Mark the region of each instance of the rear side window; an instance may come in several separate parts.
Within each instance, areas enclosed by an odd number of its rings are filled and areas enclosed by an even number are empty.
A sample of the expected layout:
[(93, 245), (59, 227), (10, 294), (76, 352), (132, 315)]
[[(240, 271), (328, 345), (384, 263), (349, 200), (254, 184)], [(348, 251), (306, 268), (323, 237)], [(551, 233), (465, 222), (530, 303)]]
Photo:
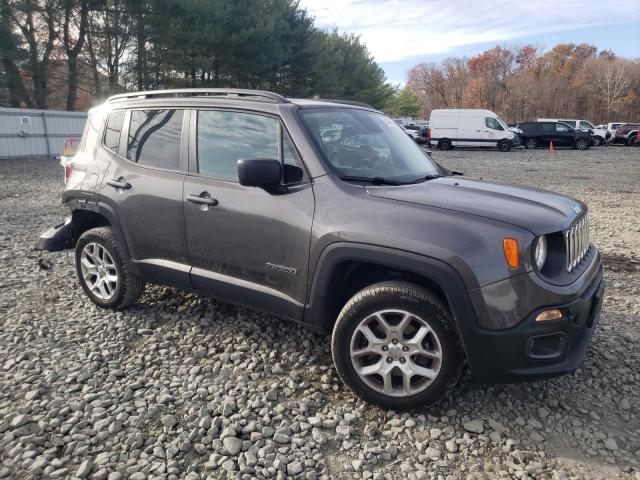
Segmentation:
[(504, 130), (503, 128), (496, 118), (490, 117), (485, 117), (485, 124), (488, 128), (501, 131)]
[(237, 163), (238, 159), (255, 158), (268, 158), (279, 159), (278, 136), (278, 121), (274, 118), (250, 113), (223, 111), (203, 110), (198, 112), (197, 129), (197, 148), (198, 172), (211, 177), (225, 180), (238, 181), (237, 174)]
[(183, 115), (183, 110), (132, 110), (131, 115), (127, 145), (127, 158), (142, 165), (178, 171), (180, 163), (180, 150)]
[(542, 123), (542, 131), (545, 132), (551, 132), (555, 131), (555, 127), (553, 123)]
[(100, 114), (100, 110), (89, 111), (88, 118), (83, 136), (82, 151), (90, 153), (94, 152), (100, 138), (100, 132), (102, 131), (103, 121), (103, 115)]
[(119, 145), (122, 126), (124, 118), (124, 111), (117, 111), (110, 114), (106, 125), (104, 141), (105, 146), (111, 150), (117, 153)]

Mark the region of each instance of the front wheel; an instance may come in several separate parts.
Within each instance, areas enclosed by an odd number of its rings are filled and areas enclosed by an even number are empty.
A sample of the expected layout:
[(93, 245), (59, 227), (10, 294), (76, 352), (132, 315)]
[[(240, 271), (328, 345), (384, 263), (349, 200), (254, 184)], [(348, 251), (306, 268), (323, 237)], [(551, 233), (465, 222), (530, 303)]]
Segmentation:
[(636, 144), (637, 140), (638, 137), (635, 135), (631, 135), (627, 140), (627, 146), (633, 146)]
[(446, 139), (443, 139), (438, 142), (438, 149), (446, 151), (451, 149), (452, 145), (450, 140)]
[(534, 138), (528, 138), (525, 143), (525, 147), (528, 149), (534, 149), (537, 147), (538, 143), (536, 139)]
[(112, 229), (108, 227), (99, 227), (87, 231), (80, 236), (76, 245), (75, 256), (76, 271), (83, 290), (95, 304), (104, 308), (119, 309), (134, 303), (144, 290), (145, 285), (144, 281), (134, 275), (129, 271), (123, 251)]
[(577, 140), (575, 145), (578, 150), (585, 150), (589, 148), (589, 144), (588, 140), (584, 139), (580, 139), (578, 140)]
[(511, 142), (505, 140), (498, 142), (498, 148), (500, 152), (509, 152), (511, 148)]
[(332, 334), (332, 354), (338, 373), (346, 385), (364, 400), (385, 409), (400, 410), (433, 406), (448, 395), (458, 381), (462, 367), (462, 356), (454, 329), (452, 316), (445, 304), (430, 292), (419, 286), (405, 282), (381, 282), (365, 288), (352, 297), (339, 314)]
[(599, 146), (603, 144), (604, 142), (604, 140), (600, 137), (594, 137), (593, 136), (592, 141), (593, 146)]

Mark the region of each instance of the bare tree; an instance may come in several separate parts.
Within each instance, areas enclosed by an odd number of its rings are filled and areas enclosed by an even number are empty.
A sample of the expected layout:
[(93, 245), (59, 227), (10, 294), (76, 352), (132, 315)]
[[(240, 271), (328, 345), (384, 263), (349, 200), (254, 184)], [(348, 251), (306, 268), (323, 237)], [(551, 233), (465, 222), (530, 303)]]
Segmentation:
[(48, 105), (48, 71), (53, 50), (59, 35), (59, 0), (23, 0), (10, 3), (10, 7), (12, 26), (21, 32), (28, 47), (28, 65), (33, 81), (35, 104), (38, 108), (46, 109)]
[[(65, 52), (67, 57), (68, 73), (68, 88), (66, 108), (69, 112), (75, 110), (78, 87), (78, 58), (85, 42), (88, 19), (88, 0), (64, 0), (64, 8), (63, 43)], [(74, 46), (72, 35), (77, 25), (77, 36)]]

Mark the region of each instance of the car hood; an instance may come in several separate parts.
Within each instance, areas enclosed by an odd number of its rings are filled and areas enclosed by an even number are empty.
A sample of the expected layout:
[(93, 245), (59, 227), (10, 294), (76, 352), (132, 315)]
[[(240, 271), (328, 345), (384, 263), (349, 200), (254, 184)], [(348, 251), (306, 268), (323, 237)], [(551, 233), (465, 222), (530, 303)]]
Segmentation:
[(365, 188), (369, 194), (376, 197), (457, 211), (508, 223), (528, 230), (536, 235), (546, 234), (565, 229), (579, 216), (586, 212), (586, 206), (582, 203), (566, 196), (537, 189), (478, 179), (454, 177), (443, 177), (416, 184), (396, 186), (372, 186)]

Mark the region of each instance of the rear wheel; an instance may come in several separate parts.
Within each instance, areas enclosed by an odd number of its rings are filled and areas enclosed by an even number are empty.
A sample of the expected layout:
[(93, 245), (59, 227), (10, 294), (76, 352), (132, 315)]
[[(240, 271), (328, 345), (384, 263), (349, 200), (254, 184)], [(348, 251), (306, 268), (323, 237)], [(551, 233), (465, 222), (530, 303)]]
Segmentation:
[(597, 136), (592, 138), (592, 142), (593, 146), (599, 146), (603, 144), (604, 142), (604, 141), (601, 137), (597, 137)]
[(510, 142), (506, 140), (503, 140), (498, 143), (498, 147), (499, 151), (504, 152), (509, 152), (511, 148), (511, 144)]
[(444, 398), (456, 384), (462, 369), (462, 356), (453, 327), (453, 319), (447, 307), (435, 296), (423, 288), (407, 282), (382, 282), (361, 290), (344, 306), (336, 322), (332, 337), (332, 355), (338, 372), (345, 384), (364, 400), (386, 409), (405, 410), (423, 406), (432, 406)]
[(135, 302), (143, 292), (145, 284), (143, 280), (133, 275), (128, 269), (123, 251), (112, 229), (108, 227), (102, 227), (89, 230), (82, 234), (76, 245), (75, 257), (76, 271), (80, 282), (85, 292), (94, 303), (102, 307), (114, 309), (123, 308)]
[(578, 139), (575, 144), (576, 148), (579, 150), (585, 150), (589, 148), (589, 141), (585, 139)]
[(534, 138), (528, 138), (525, 142), (525, 147), (528, 149), (534, 149), (537, 147), (538, 143), (536, 139)]
[(447, 139), (443, 139), (438, 142), (438, 149), (441, 150), (450, 150), (452, 146), (451, 141)]

